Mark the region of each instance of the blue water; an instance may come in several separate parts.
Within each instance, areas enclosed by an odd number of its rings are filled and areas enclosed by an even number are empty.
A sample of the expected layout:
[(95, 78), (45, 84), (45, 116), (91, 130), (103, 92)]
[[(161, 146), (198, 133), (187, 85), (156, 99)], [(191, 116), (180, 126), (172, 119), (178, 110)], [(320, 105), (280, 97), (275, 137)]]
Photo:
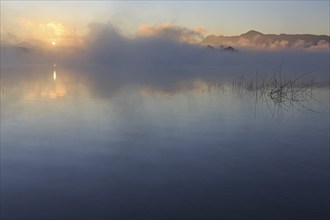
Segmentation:
[[(226, 81), (215, 77), (186, 77), (176, 80), (157, 77), (146, 80), (131, 80), (98, 74), (99, 69), (77, 70), (58, 67), (43, 66), (39, 67), (9, 68), (1, 71), (1, 219), (329, 219), (329, 87), (314, 89), (313, 95), (318, 100), (305, 103), (311, 110), (297, 104), (282, 106), (257, 98), (247, 92), (238, 93), (229, 86), (221, 83)], [(177, 72), (191, 71), (186, 69)]]

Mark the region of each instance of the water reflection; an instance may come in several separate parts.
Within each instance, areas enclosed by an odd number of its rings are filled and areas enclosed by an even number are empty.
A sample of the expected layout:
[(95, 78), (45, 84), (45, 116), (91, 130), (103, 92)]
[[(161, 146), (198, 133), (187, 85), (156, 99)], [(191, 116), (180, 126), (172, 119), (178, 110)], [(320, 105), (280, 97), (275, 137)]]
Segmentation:
[[(1, 79), (2, 77), (2, 91), (6, 91), (6, 93), (3, 92), (4, 97), (4, 101), (15, 102), (22, 100), (35, 101), (39, 101), (44, 99), (48, 99), (52, 100), (74, 95), (80, 92), (84, 92), (84, 88), (85, 88), (75, 75), (66, 70), (54, 67), (50, 69), (47, 67), (34, 67), (32, 68), (26, 67), (24, 68), (20, 68), (8, 69), (2, 72)], [(59, 78), (59, 71), (61, 72), (61, 76)]]
[(43, 98), (52, 99), (57, 99), (63, 97), (67, 95), (68, 88), (68, 83), (70, 83), (70, 81), (66, 80), (58, 79), (56, 70), (54, 70), (53, 73), (53, 81), (49, 80), (45, 77), (38, 79), (37, 78), (35, 82), (30, 82), (31, 84), (25, 93), (24, 98), (24, 99), (29, 100), (35, 100)]
[[(328, 216), (329, 204), (329, 144), (329, 88), (317, 89), (312, 93), (320, 100), (312, 107), (319, 108), (320, 113), (302, 113), (294, 108), (281, 123), (273, 123), (264, 102), (257, 103), (257, 117), (255, 117), (255, 97), (248, 94), (239, 97), (223, 78), (210, 74), (203, 78), (182, 76), (156, 79), (141, 77), (145, 75), (152, 76), (151, 72), (138, 72), (129, 79), (124, 78), (134, 73), (100, 71), (100, 67), (93, 69), (66, 69), (60, 65), (56, 66), (57, 77), (54, 81), (54, 66), (5, 70), (1, 84), (6, 91), (1, 98), (1, 218), (25, 219), (94, 219), (100, 217), (106, 219), (157, 219), (160, 213), (168, 219), (180, 218), (197, 219), (244, 219), (247, 215), (253, 219), (277, 219), (278, 215), (298, 219), (321, 219)], [(171, 76), (184, 71), (171, 69)]]
[[(255, 88), (251, 88), (254, 84), (249, 81), (238, 81), (235, 77), (231, 80), (226, 76), (220, 76), (214, 71), (204, 76), (206, 77), (194, 77), (195, 73), (192, 73), (190, 78), (187, 73), (182, 77), (171, 78), (175, 71), (179, 74), (188, 69), (164, 69), (164, 76), (167, 71), (172, 72), (170, 77), (165, 80), (161, 77), (158, 79), (153, 79), (151, 72), (138, 70), (132, 73), (121, 69), (116, 72), (100, 68), (89, 68), (83, 69), (61, 68), (54, 63), (50, 69), (46, 67), (30, 68), (21, 68), (5, 71), (2, 75), (3, 96), (6, 87), (10, 92), (6, 95), (9, 102), (13, 102), (18, 101), (17, 96), (22, 93), (23, 100), (34, 101), (45, 99), (55, 100), (66, 97), (70, 99), (81, 100), (86, 98), (99, 99), (105, 102), (115, 99), (123, 95), (135, 95), (139, 94), (143, 96), (182, 96), (182, 94), (193, 95), (197, 98), (202, 95), (204, 99), (217, 99), (219, 103), (226, 96), (232, 99), (246, 99), (255, 104), (253, 112), (257, 113), (257, 108), (261, 108), (262, 112), (268, 111), (273, 118), (276, 117), (283, 118), (282, 110), (289, 112), (291, 111), (300, 111), (304, 109), (317, 112), (319, 109), (319, 105), (324, 106), (325, 103), (320, 102), (315, 95), (318, 93), (317, 88), (313, 84), (310, 88), (304, 84), (302, 88), (296, 87), (280, 87), (281, 95), (282, 99), (273, 99), (273, 87), (268, 90), (265, 86), (255, 85)], [(222, 104), (225, 106), (232, 102), (232, 100)], [(52, 78), (46, 73), (52, 71)], [(129, 74), (132, 78), (126, 78)], [(278, 100), (284, 100), (279, 103)], [(197, 72), (201, 72), (198, 68)], [(58, 74), (60, 70), (61, 75)]]
[(56, 74), (56, 67), (55, 69), (56, 65), (54, 62), (53, 66), (54, 70), (53, 71), (53, 78), (55, 81), (57, 77)]

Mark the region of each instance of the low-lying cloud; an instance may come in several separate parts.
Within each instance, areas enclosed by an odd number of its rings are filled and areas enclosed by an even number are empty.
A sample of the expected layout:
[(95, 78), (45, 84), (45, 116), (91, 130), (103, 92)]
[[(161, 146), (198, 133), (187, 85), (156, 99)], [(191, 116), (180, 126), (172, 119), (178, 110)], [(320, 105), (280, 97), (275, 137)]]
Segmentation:
[[(152, 27), (144, 27), (136, 38), (129, 38), (125, 36), (115, 27), (110, 24), (96, 23), (90, 25), (89, 34), (83, 38), (83, 46), (68, 48), (52, 48), (52, 50), (40, 49), (31, 49), (25, 50), (21, 48), (1, 47), (1, 68), (7, 66), (34, 65), (39, 64), (52, 66), (54, 62), (59, 66), (78, 67), (90, 72), (91, 79), (101, 84), (111, 81), (120, 84), (131, 82), (138, 82), (157, 85), (164, 84), (169, 85), (177, 81), (185, 81), (191, 79), (219, 80), (221, 78), (232, 78), (244, 74), (254, 76), (257, 70), (260, 74), (271, 74), (278, 65), (284, 61), (283, 74), (301, 74), (307, 72), (312, 72), (311, 77), (328, 83), (329, 64), (329, 51), (273, 51), (241, 50), (237, 52), (233, 52), (208, 48), (205, 46), (185, 41), (188, 36), (198, 36), (199, 31), (190, 30), (170, 25), (163, 25)], [(281, 45), (286, 45), (286, 41), (277, 43)]]
[(172, 40), (177, 42), (192, 43), (198, 43), (202, 41), (204, 37), (203, 35), (204, 29), (200, 27), (194, 30), (182, 27), (176, 26), (170, 23), (162, 23), (154, 26), (150, 26), (145, 24), (140, 27), (138, 31), (138, 36), (149, 37), (157, 37)]
[(108, 24), (97, 24), (90, 25), (90, 33), (86, 38), (85, 45), (86, 57), (88, 61), (99, 63), (109, 64), (118, 66), (119, 65), (179, 65), (183, 66), (190, 65), (212, 65), (222, 63), (225, 51), (213, 51), (198, 44), (193, 44), (195, 37), (200, 35), (199, 32), (170, 25), (164, 25), (152, 27), (146, 26), (140, 29), (138, 36), (133, 39), (128, 38), (124, 36), (114, 27)]

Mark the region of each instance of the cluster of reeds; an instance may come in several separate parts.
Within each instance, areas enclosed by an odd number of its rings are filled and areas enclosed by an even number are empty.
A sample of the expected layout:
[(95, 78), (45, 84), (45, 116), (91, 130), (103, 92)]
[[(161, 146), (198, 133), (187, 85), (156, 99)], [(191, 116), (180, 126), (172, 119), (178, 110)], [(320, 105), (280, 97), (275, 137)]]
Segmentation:
[(312, 72), (308, 72), (298, 75), (289, 77), (288, 75), (284, 76), (282, 73), (282, 64), (269, 76), (263, 76), (256, 72), (254, 79), (248, 79), (243, 76), (239, 76), (232, 81), (232, 87), (236, 93), (243, 95), (247, 93), (250, 95), (254, 95), (258, 98), (262, 98), (268, 102), (269, 101), (273, 102), (275, 105), (279, 104), (292, 107), (293, 104), (299, 104), (304, 108), (313, 111), (313, 110), (305, 104), (312, 100), (318, 101), (313, 97), (313, 90), (316, 88), (321, 86), (321, 84), (316, 82), (315, 80), (308, 77)]

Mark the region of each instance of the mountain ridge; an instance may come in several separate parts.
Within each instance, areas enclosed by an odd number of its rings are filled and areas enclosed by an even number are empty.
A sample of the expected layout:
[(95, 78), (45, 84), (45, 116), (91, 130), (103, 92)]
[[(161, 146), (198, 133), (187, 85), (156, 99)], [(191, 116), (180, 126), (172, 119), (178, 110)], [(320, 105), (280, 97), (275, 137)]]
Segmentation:
[(243, 47), (266, 48), (325, 48), (329, 48), (329, 35), (299, 34), (287, 34), (283, 33), (279, 34), (266, 34), (253, 30), (252, 30), (242, 34), (234, 36), (212, 35), (205, 37), (201, 43), (203, 45), (210, 45), (215, 46), (224, 45), (228, 45), (236, 47)]

